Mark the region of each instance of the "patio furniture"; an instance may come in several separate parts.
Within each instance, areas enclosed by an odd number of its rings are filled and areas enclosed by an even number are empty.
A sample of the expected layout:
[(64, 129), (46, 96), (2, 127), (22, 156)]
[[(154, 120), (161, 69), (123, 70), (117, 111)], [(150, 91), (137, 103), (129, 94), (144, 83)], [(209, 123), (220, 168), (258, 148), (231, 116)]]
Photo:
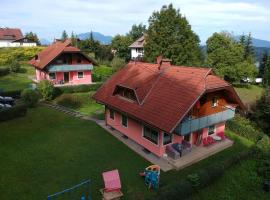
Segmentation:
[(182, 142), (182, 155), (181, 156), (186, 154), (190, 152), (191, 152), (192, 147), (190, 143), (184, 140)]
[(123, 194), (121, 191), (121, 183), (119, 174), (118, 170), (113, 170), (111, 171), (105, 172), (102, 174), (105, 187), (105, 188), (100, 190), (103, 196), (103, 199), (106, 200), (116, 200), (120, 199), (123, 195)]
[(216, 143), (215, 142), (215, 141), (212, 136), (208, 136), (207, 138), (207, 142), (210, 144)]
[(203, 138), (203, 146), (209, 146), (209, 144), (207, 138)]
[(180, 152), (177, 151), (173, 146), (174, 145), (167, 145), (165, 151), (168, 156), (174, 159), (179, 159), (181, 156)]
[(216, 135), (212, 136), (212, 138), (216, 141), (221, 141), (222, 139), (220, 136)]
[(226, 138), (224, 132), (220, 132), (215, 135), (217, 135), (222, 139), (220, 140), (225, 140)]
[(0, 103), (5, 104), (14, 105), (14, 99), (11, 97), (6, 97), (0, 96)]

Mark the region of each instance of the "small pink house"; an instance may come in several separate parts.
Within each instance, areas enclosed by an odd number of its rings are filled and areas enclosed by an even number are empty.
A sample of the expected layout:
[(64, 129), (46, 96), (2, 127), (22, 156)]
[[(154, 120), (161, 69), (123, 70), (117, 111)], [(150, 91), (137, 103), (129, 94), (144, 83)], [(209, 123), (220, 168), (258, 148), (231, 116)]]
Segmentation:
[(38, 82), (45, 79), (51, 81), (52, 83), (57, 85), (62, 84), (72, 85), (87, 84), (92, 84), (92, 79), (93, 61), (81, 52), (78, 48), (71, 46), (71, 40), (65, 40), (64, 42), (60, 41), (56, 41), (51, 45), (46, 48), (34, 57), (29, 63), (30, 64), (35, 67), (36, 73), (36, 77), (35, 81)]
[(196, 145), (199, 146), (209, 137), (213, 138), (222, 137), (224, 133), (226, 121), (234, 117), (236, 108), (244, 109), (244, 106), (231, 85), (225, 81), (214, 75), (213, 71), (208, 68), (173, 66), (168, 59), (159, 59), (156, 64), (135, 61), (130, 62), (113, 76), (97, 91), (93, 97), (99, 103), (105, 105), (105, 117), (106, 125), (111, 127), (117, 130), (132, 140), (158, 157), (166, 156), (169, 150), (177, 145), (181, 147), (181, 153), (184, 148), (192, 151), (192, 146)]

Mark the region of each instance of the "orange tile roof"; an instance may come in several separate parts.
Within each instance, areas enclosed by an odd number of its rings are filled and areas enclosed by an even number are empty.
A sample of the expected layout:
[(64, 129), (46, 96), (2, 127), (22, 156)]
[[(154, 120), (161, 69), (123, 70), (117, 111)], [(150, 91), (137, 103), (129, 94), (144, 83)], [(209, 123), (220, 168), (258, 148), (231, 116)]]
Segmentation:
[[(228, 87), (232, 87), (228, 83), (214, 75), (211, 69), (207, 68), (177, 66), (173, 66), (159, 70), (158, 68), (158, 64), (153, 64), (141, 62), (129, 62), (127, 65), (115, 74), (94, 94), (93, 98), (97, 101), (125, 113), (130, 116), (153, 126), (167, 132), (172, 132), (176, 126), (193, 106), (197, 101), (208, 89)], [(134, 90), (138, 99), (138, 103), (128, 101), (113, 94), (116, 85), (121, 85), (130, 88)], [(237, 102), (237, 103), (242, 105), (241, 102)]]
[(23, 38), (23, 35), (20, 29), (16, 28), (0, 28), (0, 40), (15, 40)]

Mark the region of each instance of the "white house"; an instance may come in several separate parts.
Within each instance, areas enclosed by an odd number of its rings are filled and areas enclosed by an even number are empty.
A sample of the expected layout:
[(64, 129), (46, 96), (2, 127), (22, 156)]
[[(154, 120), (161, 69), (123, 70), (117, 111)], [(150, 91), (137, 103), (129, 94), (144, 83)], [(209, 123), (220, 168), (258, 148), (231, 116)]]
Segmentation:
[(144, 46), (145, 40), (144, 35), (143, 35), (130, 45), (129, 47), (131, 50), (131, 59), (135, 59), (142, 58), (144, 55)]
[(24, 47), (35, 46), (37, 45), (36, 42), (30, 40), (24, 37), (20, 29), (14, 28), (0, 28), (0, 47)]

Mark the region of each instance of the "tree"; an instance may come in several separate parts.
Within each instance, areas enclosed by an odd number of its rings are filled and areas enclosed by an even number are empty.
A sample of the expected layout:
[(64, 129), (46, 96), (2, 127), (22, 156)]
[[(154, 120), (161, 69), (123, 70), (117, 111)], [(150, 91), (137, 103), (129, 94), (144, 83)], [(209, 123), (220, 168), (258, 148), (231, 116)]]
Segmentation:
[(21, 94), (21, 97), (24, 103), (29, 107), (35, 107), (37, 104), (39, 99), (39, 95), (37, 91), (30, 89), (24, 89)]
[(259, 75), (260, 77), (264, 77), (264, 75), (266, 68), (267, 63), (269, 59), (270, 59), (267, 51), (265, 51), (260, 61), (259, 66)]
[(248, 33), (250, 34), (246, 37), (244, 45), (244, 59), (251, 63), (255, 62), (254, 61), (254, 46), (253, 48), (251, 33)]
[(144, 25), (141, 23), (138, 25), (134, 24), (131, 29), (127, 35), (129, 37), (134, 41), (140, 37), (145, 33), (147, 29), (146, 30), (146, 25)]
[(61, 40), (63, 40), (63, 41), (67, 39), (68, 37), (68, 35), (66, 31), (64, 30), (62, 33)]
[(252, 116), (252, 119), (257, 123), (258, 127), (262, 128), (262, 130), (264, 130), (266, 134), (270, 135), (270, 97), (270, 88), (268, 87), (265, 91), (261, 98), (257, 101), (256, 106), (254, 110), (254, 112)]
[(50, 81), (46, 80), (42, 80), (42, 81), (38, 83), (37, 88), (37, 89), (41, 96), (44, 100), (52, 100), (54, 93), (54, 87), (52, 83)]
[(264, 85), (269, 86), (270, 86), (270, 57), (268, 54), (267, 57), (266, 56), (264, 66), (263, 81)]
[(230, 34), (226, 32), (220, 33), (214, 33), (207, 41), (207, 60), (206, 58), (207, 65), (213, 68), (217, 75), (231, 82), (238, 82), (243, 79), (248, 77), (249, 78), (254, 78), (256, 74), (256, 69), (255, 65), (245, 60), (244, 55), (245, 50), (242, 44), (235, 41)]
[(78, 44), (78, 38), (77, 37), (73, 32), (72, 30), (71, 36), (71, 40), (72, 46), (76, 46), (77, 48)]
[(116, 50), (116, 56), (125, 60), (126, 61), (128, 61), (130, 58), (130, 52), (129, 45), (134, 41), (129, 37), (127, 36), (117, 35), (112, 39), (112, 45), (111, 43), (112, 49)]
[(36, 33), (34, 33), (31, 31), (25, 34), (25, 38), (26, 38), (33, 41), (37, 43), (37, 45), (40, 45), (40, 41)]
[(156, 57), (160, 55), (167, 58), (171, 59), (174, 64), (181, 65), (198, 65), (200, 62), (200, 56), (199, 37), (191, 30), (191, 26), (185, 17), (181, 15), (180, 11), (175, 9), (171, 3), (170, 5), (162, 7), (160, 11), (155, 12), (150, 16), (149, 21), (149, 25), (146, 38), (145, 51), (145, 58), (151, 62), (155, 61)]
[(11, 63), (9, 67), (10, 71), (15, 73), (20, 71), (21, 67), (20, 63), (15, 59), (11, 62)]

